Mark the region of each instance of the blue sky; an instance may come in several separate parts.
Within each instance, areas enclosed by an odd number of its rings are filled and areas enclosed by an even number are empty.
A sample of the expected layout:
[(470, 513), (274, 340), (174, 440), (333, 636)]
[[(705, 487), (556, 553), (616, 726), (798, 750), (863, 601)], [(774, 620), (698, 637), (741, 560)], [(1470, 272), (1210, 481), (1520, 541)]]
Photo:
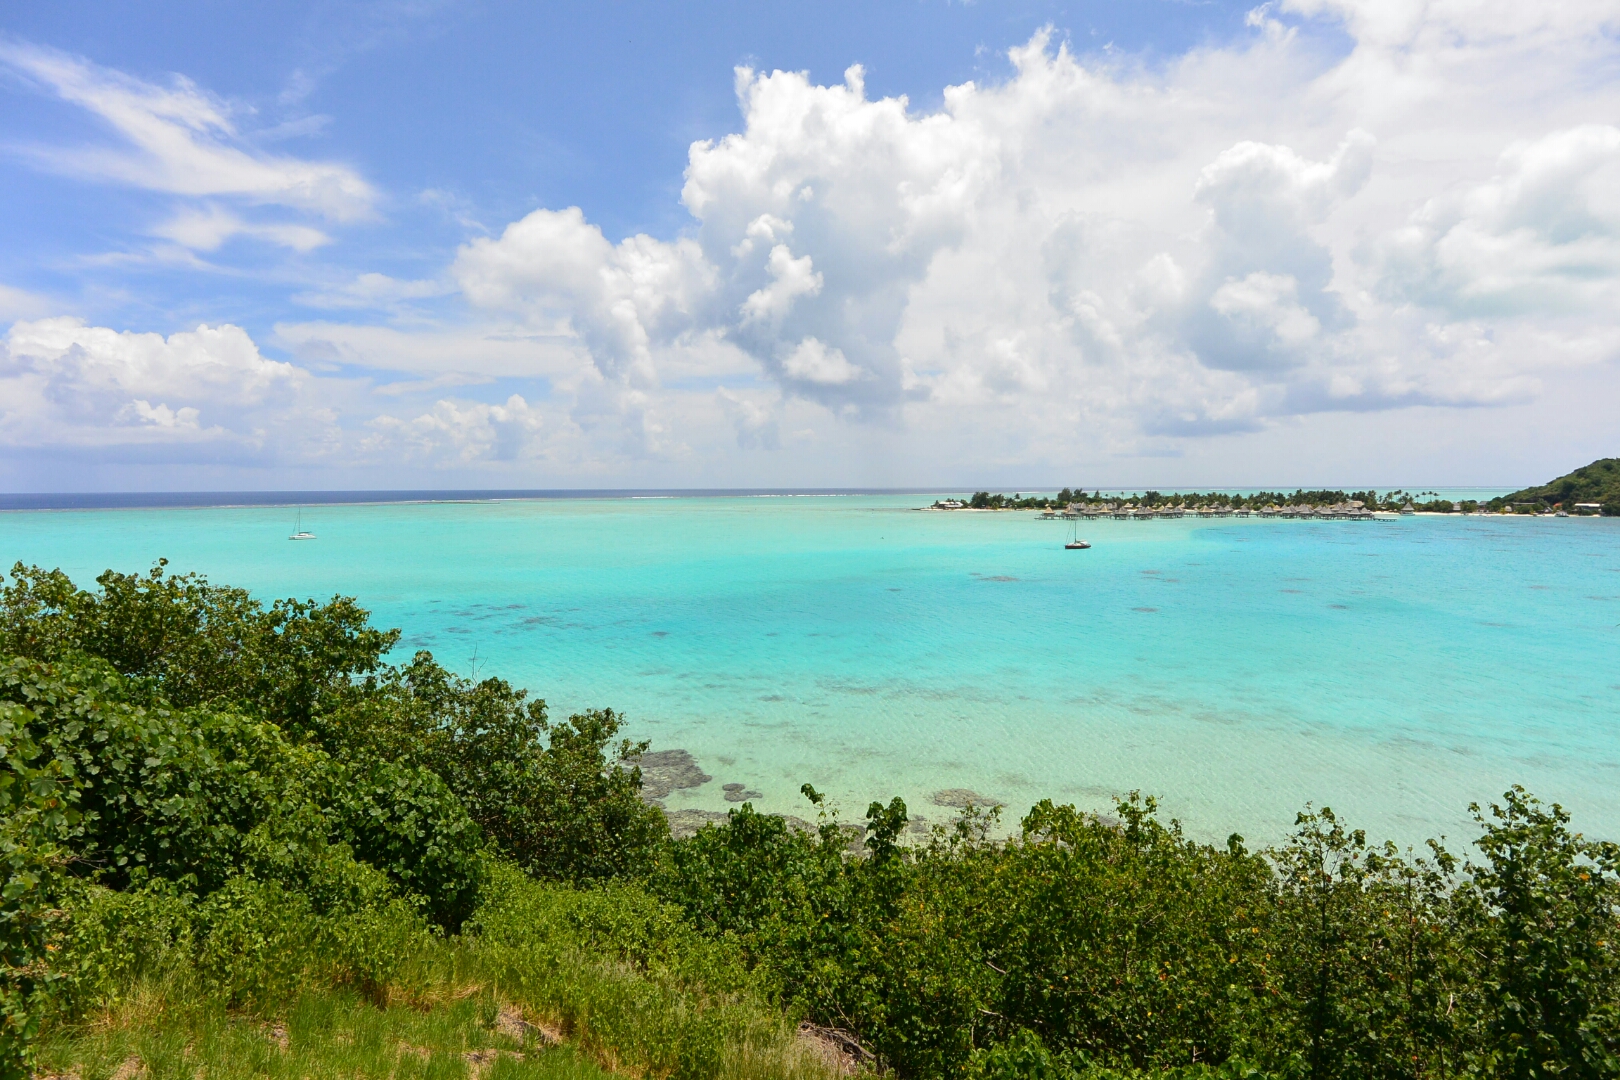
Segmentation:
[(0, 15), (0, 325), (10, 325), (0, 389), (0, 486), (23, 488), (425, 486), (647, 486), (1034, 483), (1520, 482), (1616, 450), (1599, 399), (1620, 389), (1613, 313), (1620, 273), (1616, 19), (1607, 4), (1574, 2), (1540, 13), (1489, 0), (1410, 6), (1367, 1), (979, 3), (55, 4)]

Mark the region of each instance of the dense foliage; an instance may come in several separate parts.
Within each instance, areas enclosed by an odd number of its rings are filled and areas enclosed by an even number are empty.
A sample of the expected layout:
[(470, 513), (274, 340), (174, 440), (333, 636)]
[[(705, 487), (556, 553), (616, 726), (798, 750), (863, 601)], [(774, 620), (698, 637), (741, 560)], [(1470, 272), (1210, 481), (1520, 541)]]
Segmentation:
[(1152, 799), (1129, 798), (1107, 819), (1044, 802), (1028, 813), (1015, 840), (997, 841), (986, 818), (970, 815), (923, 846), (892, 846), (905, 809), (873, 804), (867, 825), (868, 858), (846, 858), (844, 831), (828, 826), (809, 836), (743, 808), (725, 825), (678, 846), (654, 886), (709, 932), (732, 937), (797, 1007), (861, 1033), (902, 1075), (1083, 1076), (1196, 1068), (1275, 1077), (1620, 1076), (1620, 953), (1615, 949), (1618, 848), (1570, 833), (1567, 814), (1515, 789), (1479, 817), (1481, 862), (1462, 864), (1438, 847), (1422, 858), (1371, 845), (1325, 809), (1301, 814), (1292, 841), (1274, 852), (1251, 853), (1236, 836), (1220, 847), (1192, 842), (1157, 817)]
[(384, 662), (399, 634), (376, 630), (353, 600), (257, 602), (243, 590), (216, 586), (195, 575), (169, 575), (162, 563), (144, 575), (102, 574), (96, 591), (80, 590), (61, 572), (16, 566), (0, 595), (0, 848), (7, 876), (1, 898), (0, 1077), (19, 1069), (43, 1014), (71, 999), (80, 980), (59, 961), (75, 953), (75, 919), (101, 890), (175, 898), (203, 966), (248, 948), (300, 957), (317, 946), (311, 926), (378, 926), (454, 930), (474, 911), (492, 857), (506, 857), (541, 875), (579, 881), (645, 869), (664, 834), (662, 817), (639, 799), (639, 774), (614, 762), (635, 747), (612, 743), (620, 718), (604, 710), (550, 723), (544, 705), (494, 679), (475, 682), (451, 675), (422, 653), (402, 669)]
[(229, 1008), (274, 1012), (316, 983), (387, 1002), (445, 947), (601, 1050), (651, 1076), (718, 1076), (761, 1038), (762, 1004), (849, 1034), (885, 1069), (913, 1077), (1591, 1078), (1620, 1076), (1620, 847), (1572, 832), (1569, 814), (1516, 788), (1476, 813), (1481, 836), (1467, 855), (1375, 845), (1324, 808), (1301, 813), (1291, 840), (1273, 851), (1197, 842), (1160, 817), (1152, 798), (1128, 796), (1106, 817), (1043, 801), (1007, 837), (996, 812), (969, 808), (953, 826), (915, 834), (901, 800), (871, 804), (862, 824), (843, 823), (805, 786), (822, 817), (811, 829), (741, 806), (722, 824), (673, 842), (625, 759), (646, 748), (616, 739), (622, 718), (606, 709), (551, 722), (543, 704), (498, 679), (463, 680), (424, 654), (391, 664), (397, 632), (376, 630), (353, 600), (262, 602), (160, 565), (144, 575), (104, 574), (89, 592), (59, 573), (17, 566), (0, 596), (0, 1080), (25, 1075), (40, 1032), (116, 999), (132, 981), (168, 964)]

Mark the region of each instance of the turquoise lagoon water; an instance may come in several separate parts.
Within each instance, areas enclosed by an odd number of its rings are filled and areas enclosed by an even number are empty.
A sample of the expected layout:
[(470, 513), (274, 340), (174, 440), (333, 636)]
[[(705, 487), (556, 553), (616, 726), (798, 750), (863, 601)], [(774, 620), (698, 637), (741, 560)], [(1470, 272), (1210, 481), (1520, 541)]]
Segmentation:
[(1007, 802), (1013, 819), (1041, 796), (1104, 810), (1118, 792), (1145, 790), (1200, 838), (1279, 839), (1305, 803), (1327, 804), (1372, 835), (1414, 844), (1429, 835), (1471, 836), (1466, 807), (1517, 782), (1570, 808), (1587, 833), (1620, 838), (1620, 520), (1411, 517), (1385, 523), (1250, 521), (1082, 522), (1092, 550), (1064, 551), (1066, 525), (1023, 514), (920, 513), (923, 497), (612, 499), (328, 506), (302, 511), (318, 542), (288, 543), (292, 513), (280, 507), (0, 513), (0, 557), (62, 567), (83, 584), (104, 568), (141, 569), (158, 557), (267, 596), (354, 594), (384, 624), (404, 628), (401, 655), (426, 647), (453, 669), (500, 675), (547, 699), (555, 716), (592, 705), (623, 710), (633, 736), (692, 751), (713, 782), (670, 797), (671, 808), (726, 809), (721, 784), (747, 784), (764, 810), (806, 814), (798, 786), (811, 781), (857, 818), (869, 800), (900, 794), (915, 813), (942, 822), (953, 813), (930, 802), (940, 788), (968, 788)]

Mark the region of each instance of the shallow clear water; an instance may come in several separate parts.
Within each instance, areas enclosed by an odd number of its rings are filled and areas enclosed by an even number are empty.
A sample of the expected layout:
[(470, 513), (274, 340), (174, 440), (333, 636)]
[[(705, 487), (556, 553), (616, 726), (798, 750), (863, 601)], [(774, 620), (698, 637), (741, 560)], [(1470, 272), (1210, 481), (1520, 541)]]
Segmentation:
[(968, 788), (1009, 802), (1014, 817), (1041, 796), (1099, 809), (1130, 788), (1152, 793), (1198, 837), (1276, 840), (1305, 802), (1325, 803), (1373, 835), (1412, 843), (1434, 834), (1470, 835), (1466, 806), (1517, 782), (1570, 808), (1587, 833), (1620, 838), (1620, 519), (1409, 517), (1385, 523), (1248, 521), (1082, 522), (1092, 550), (1063, 550), (1068, 525), (1023, 514), (915, 513), (916, 496), (577, 500), (318, 507), (302, 513), (317, 542), (288, 543), (293, 514), (282, 507), (0, 513), (0, 556), (64, 568), (83, 584), (107, 566), (138, 570), (159, 556), (266, 596), (354, 594), (385, 624), (405, 628), (402, 652), (428, 647), (449, 667), (501, 675), (547, 699), (555, 716), (590, 705), (624, 710), (633, 736), (692, 751), (715, 780), (669, 798), (670, 807), (726, 808), (720, 785), (736, 781), (763, 793), (761, 808), (804, 814), (798, 786), (809, 780), (857, 817), (869, 799), (901, 794), (914, 812), (940, 822), (952, 813), (929, 802), (939, 788)]

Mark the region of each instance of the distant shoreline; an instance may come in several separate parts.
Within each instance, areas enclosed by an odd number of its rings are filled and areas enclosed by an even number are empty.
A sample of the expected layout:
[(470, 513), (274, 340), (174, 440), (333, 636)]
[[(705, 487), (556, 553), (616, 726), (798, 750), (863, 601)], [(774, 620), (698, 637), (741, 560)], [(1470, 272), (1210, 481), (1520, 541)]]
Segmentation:
[[(1527, 514), (1486, 511), (1465, 512), (1459, 511), (1446, 512), (1419, 510), (1408, 513), (1383, 510), (1371, 512), (1373, 520), (1396, 520), (1402, 517), (1416, 516), (1422, 517), (1471, 518), (1479, 517), (1542, 520), (1557, 518), (1601, 520), (1604, 515), (1587, 513), (1558, 515), (1554, 514)], [(915, 511), (961, 513), (1022, 513), (1040, 515), (1041, 511), (1018, 507), (947, 507), (930, 505), (911, 508)], [(1331, 520), (1317, 517), (1305, 518), (1281, 514), (1265, 514), (1253, 511), (1244, 520)], [(1189, 512), (1177, 520), (1203, 521), (1207, 516)], [(1098, 519), (1114, 519), (1111, 513), (1104, 512), (1094, 516)], [(1074, 520), (1060, 516), (1052, 520)], [(1142, 519), (1149, 520), (1148, 515), (1143, 514)], [(1164, 515), (1155, 514), (1154, 520)]]
[(1293, 492), (1266, 490), (1141, 492), (1110, 495), (1105, 489), (1092, 492), (1064, 487), (1056, 496), (976, 492), (969, 498), (937, 499), (924, 509), (942, 511), (1035, 511), (1042, 517), (1141, 519), (1195, 517), (1201, 520), (1234, 516), (1364, 520), (1415, 514), (1474, 516), (1496, 515), (1529, 516), (1620, 516), (1620, 502), (1565, 500), (1552, 503), (1506, 495), (1487, 496), (1492, 489), (1452, 489), (1447, 495), (1433, 489), (1414, 493), (1404, 489), (1346, 491), (1341, 489), (1297, 490)]

